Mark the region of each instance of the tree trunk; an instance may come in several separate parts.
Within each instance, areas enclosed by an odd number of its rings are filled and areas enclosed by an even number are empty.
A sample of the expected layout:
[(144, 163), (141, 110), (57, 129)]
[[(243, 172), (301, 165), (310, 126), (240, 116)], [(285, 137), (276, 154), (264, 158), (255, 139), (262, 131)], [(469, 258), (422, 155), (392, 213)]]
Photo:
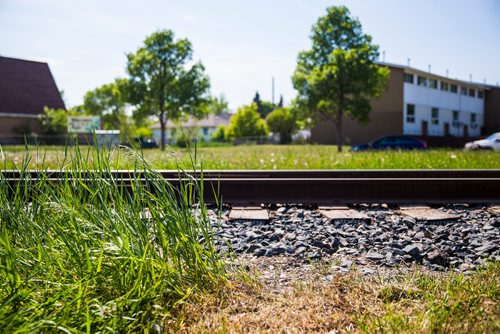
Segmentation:
[(161, 134), (161, 141), (160, 145), (161, 151), (163, 151), (165, 150), (166, 132), (166, 125), (165, 112), (163, 111), (161, 111), (160, 116)]
[(337, 127), (338, 139), (338, 143), (337, 150), (338, 148), (338, 153), (340, 153), (342, 152), (343, 140), (342, 125), (343, 117), (343, 112), (344, 111), (340, 110), (337, 117), (337, 121), (336, 123)]

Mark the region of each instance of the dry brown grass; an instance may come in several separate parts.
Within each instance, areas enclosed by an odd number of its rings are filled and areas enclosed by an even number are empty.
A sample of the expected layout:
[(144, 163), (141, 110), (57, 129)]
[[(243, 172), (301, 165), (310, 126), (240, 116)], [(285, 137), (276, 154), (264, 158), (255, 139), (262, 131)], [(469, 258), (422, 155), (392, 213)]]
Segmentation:
[(355, 271), (344, 275), (335, 275), (331, 281), (325, 280), (323, 274), (319, 272), (284, 286), (279, 290), (265, 282), (255, 283), (235, 283), (218, 296), (185, 304), (169, 328), (171, 332), (187, 333), (306, 333), (369, 332), (394, 333), (394, 332), (421, 333), (435, 332), (448, 333), (459, 332), (494, 332), (500, 330), (500, 315), (498, 286), (499, 265), (494, 265), (487, 274), (478, 274), (467, 278), (456, 274), (447, 274), (439, 276), (423, 274), (415, 272), (395, 278), (388, 276), (367, 277)]

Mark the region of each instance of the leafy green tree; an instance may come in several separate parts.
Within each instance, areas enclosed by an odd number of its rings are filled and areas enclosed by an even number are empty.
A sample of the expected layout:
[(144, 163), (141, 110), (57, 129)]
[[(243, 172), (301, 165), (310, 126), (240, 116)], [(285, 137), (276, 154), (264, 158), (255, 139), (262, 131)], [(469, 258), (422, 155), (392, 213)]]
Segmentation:
[(87, 114), (100, 116), (103, 128), (108, 130), (113, 129), (118, 129), (122, 130), (124, 126), (127, 126), (128, 120), (125, 111), (127, 104), (127, 100), (128, 80), (124, 79), (116, 79), (113, 83), (104, 85), (86, 93), (84, 97), (84, 101), (83, 108)]
[(127, 71), (130, 75), (131, 89), (130, 99), (137, 105), (137, 113), (148, 116), (153, 115), (158, 116), (161, 127), (161, 149), (165, 150), (166, 120), (178, 120), (182, 115), (191, 114), (200, 119), (207, 110), (206, 105), (209, 100), (209, 79), (204, 73), (204, 66), (199, 62), (191, 66), (186, 66), (192, 60), (192, 44), (186, 39), (174, 40), (174, 33), (169, 30), (160, 30), (145, 38), (144, 45), (134, 53), (128, 54)]
[(226, 128), (228, 128), (224, 125), (222, 124), (217, 127), (212, 136), (212, 139), (213, 141), (222, 142), (226, 141)]
[(267, 116), (266, 121), (268, 127), (271, 132), (280, 134), (280, 144), (287, 144), (291, 143), (292, 139), (292, 134), (298, 129), (298, 125), (297, 120), (295, 116), (290, 108), (277, 108)]
[(319, 19), (312, 29), (312, 49), (299, 53), (297, 66), (293, 78), (293, 85), (298, 90), (300, 102), (313, 114), (317, 114), (328, 120), (332, 121), (336, 126), (338, 135), (338, 150), (341, 151), (343, 143), (342, 125), (345, 115), (360, 122), (367, 122), (371, 111), (370, 100), (381, 95), (387, 85), (389, 70), (374, 63), (379, 55), (378, 46), (371, 43), (372, 39), (369, 35), (363, 34), (360, 22), (356, 19), (351, 17), (348, 9), (344, 6), (334, 7), (327, 8), (327, 14)]
[(43, 130), (46, 135), (59, 135), (66, 134), (68, 129), (68, 115), (66, 110), (62, 109), (55, 109), (44, 107), (43, 113), (39, 116), (41, 121)]
[(260, 118), (260, 117), (257, 111), (257, 105), (253, 103), (248, 106), (244, 106), (238, 109), (237, 113), (232, 116), (229, 121), (226, 131), (226, 138), (231, 140), (236, 138), (245, 137), (253, 137), (268, 136), (268, 130), (264, 120)]
[(212, 97), (209, 102), (208, 107), (208, 112), (212, 114), (218, 115), (229, 112), (229, 108), (228, 103), (224, 95), (222, 94), (218, 97)]

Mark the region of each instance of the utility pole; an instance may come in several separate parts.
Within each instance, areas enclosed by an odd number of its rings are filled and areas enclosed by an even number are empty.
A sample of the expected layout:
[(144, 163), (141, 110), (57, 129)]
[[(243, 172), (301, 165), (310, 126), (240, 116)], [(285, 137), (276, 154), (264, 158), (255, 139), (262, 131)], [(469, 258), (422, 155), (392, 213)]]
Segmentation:
[(275, 79), (273, 75), (272, 80), (272, 104), (274, 107), (275, 91)]

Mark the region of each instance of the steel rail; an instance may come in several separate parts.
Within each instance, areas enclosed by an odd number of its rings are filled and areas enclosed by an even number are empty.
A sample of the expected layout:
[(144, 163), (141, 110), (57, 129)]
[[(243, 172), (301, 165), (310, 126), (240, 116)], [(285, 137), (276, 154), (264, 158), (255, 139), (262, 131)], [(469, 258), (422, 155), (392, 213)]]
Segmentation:
[[(257, 170), (204, 171), (204, 172), (161, 170), (154, 174), (127, 170), (114, 170), (109, 172), (79, 171), (77, 179), (84, 182), (102, 182), (112, 179), (119, 185), (129, 188), (136, 182), (146, 182), (152, 178), (161, 177), (176, 187), (183, 183), (196, 181), (203, 182), (205, 203), (222, 202), (236, 205), (253, 205), (279, 203), (296, 203), (326, 205), (357, 203), (422, 204), (476, 203), (493, 204), (500, 203), (500, 169), (490, 170), (283, 170), (279, 171)], [(42, 178), (55, 183), (69, 177), (75, 178), (74, 173), (66, 171), (39, 171), (33, 170), (23, 173), (12, 170), (3, 170), (0, 176), (12, 186), (18, 183), (21, 178), (26, 178), (33, 183)]]

